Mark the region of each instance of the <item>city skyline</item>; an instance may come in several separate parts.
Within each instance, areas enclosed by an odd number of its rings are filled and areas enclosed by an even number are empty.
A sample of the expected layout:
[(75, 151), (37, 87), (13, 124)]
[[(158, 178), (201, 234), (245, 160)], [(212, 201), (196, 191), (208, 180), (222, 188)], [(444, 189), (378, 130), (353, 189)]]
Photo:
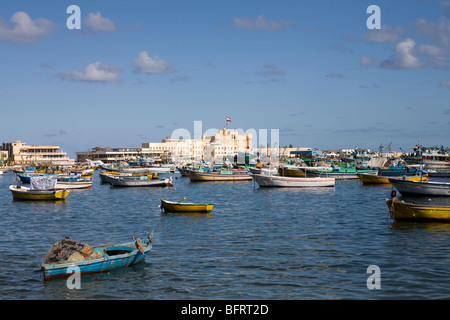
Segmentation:
[[(450, 108), (450, 1), (441, 0), (431, 1), (291, 1), (139, 1), (120, 4), (103, 1), (49, 1), (41, 2), (19, 1), (5, 3), (0, 10), (0, 49), (2, 56), (0, 79), (0, 94), (2, 122), (0, 136), (3, 143), (19, 140), (31, 145), (58, 145), (74, 159), (75, 153), (97, 147), (139, 147), (146, 142), (159, 142), (181, 127), (194, 134), (194, 121), (202, 121), (204, 130), (225, 127), (244, 130), (279, 129), (280, 146), (308, 147), (322, 149), (377, 148), (381, 145), (409, 152), (419, 140), (423, 146), (449, 146)], [(371, 14), (366, 11), (371, 4), (380, 7), (381, 29), (368, 29), (367, 22)], [(80, 7), (80, 30), (67, 27), (71, 14), (66, 11), (71, 4)]]

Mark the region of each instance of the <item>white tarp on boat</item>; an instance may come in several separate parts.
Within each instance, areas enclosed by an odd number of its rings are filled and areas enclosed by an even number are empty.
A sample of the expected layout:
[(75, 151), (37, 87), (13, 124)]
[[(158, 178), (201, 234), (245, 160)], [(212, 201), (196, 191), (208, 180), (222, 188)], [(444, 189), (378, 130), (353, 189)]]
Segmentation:
[(31, 177), (30, 182), (30, 190), (48, 190), (55, 189), (57, 184), (57, 179), (43, 176), (44, 177)]

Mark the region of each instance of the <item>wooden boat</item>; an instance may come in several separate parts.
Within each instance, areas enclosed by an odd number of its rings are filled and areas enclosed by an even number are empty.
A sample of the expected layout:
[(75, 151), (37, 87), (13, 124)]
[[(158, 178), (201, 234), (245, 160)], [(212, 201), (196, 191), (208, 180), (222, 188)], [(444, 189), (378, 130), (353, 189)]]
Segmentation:
[(387, 199), (386, 203), (389, 209), (391, 218), (396, 221), (406, 221), (429, 222), (443, 222), (450, 223), (450, 206), (439, 206), (427, 205), (411, 203), (407, 203), (403, 201), (398, 200), (395, 196), (395, 189), (394, 193), (391, 199)]
[(415, 195), (438, 196), (450, 196), (450, 182), (430, 181), (417, 181), (398, 179), (389, 179), (389, 182), (403, 195)]
[(78, 176), (61, 176), (57, 178), (57, 183), (55, 189), (59, 190), (66, 189), (84, 189), (91, 188), (93, 183), (93, 181), (92, 177)]
[(186, 202), (174, 202), (161, 199), (161, 208), (166, 212), (188, 212), (203, 213), (207, 213), (211, 212), (214, 206), (213, 204), (205, 204)]
[(355, 167), (348, 167), (338, 166), (330, 170), (331, 169), (314, 170), (306, 169), (306, 176), (315, 177), (333, 177), (338, 180), (358, 179), (358, 174), (373, 174), (371, 175), (377, 174), (378, 170), (364, 169), (359, 169)]
[(261, 187), (335, 187), (335, 178), (307, 177), (292, 177), (274, 176), (258, 174), (252, 174), (253, 180)]
[(111, 175), (109, 178), (111, 186), (116, 187), (161, 187), (172, 186), (172, 178), (164, 179), (149, 179), (145, 176), (139, 179), (136, 179), (128, 177), (120, 176), (116, 177)]
[(388, 179), (404, 179), (410, 181), (425, 181), (429, 180), (427, 175), (421, 176), (403, 176), (405, 177), (397, 176), (384, 176), (369, 174), (358, 174), (358, 177), (363, 184), (380, 184), (391, 185), (391, 183)]
[(11, 191), (14, 199), (23, 200), (48, 200), (46, 201), (64, 200), (69, 195), (69, 191), (65, 190), (31, 190), (27, 187), (15, 185), (11, 185), (9, 188)]
[(193, 171), (192, 170), (188, 172), (188, 176), (191, 181), (252, 181), (252, 176), (246, 172), (239, 173), (230, 171), (211, 172), (207, 172)]
[[(152, 238), (154, 230), (153, 230), (146, 239), (142, 239), (138, 238), (130, 242), (118, 244), (107, 244), (90, 247), (73, 240), (66, 238), (57, 243), (52, 247), (44, 258), (41, 268), (43, 272), (45, 280), (67, 278), (77, 271), (82, 275), (89, 274), (107, 272), (111, 270), (131, 266), (143, 261), (145, 257), (152, 248)], [(64, 259), (59, 259), (65, 253)], [(65, 251), (61, 250), (62, 247)]]
[(110, 183), (110, 179), (109, 178), (110, 176), (117, 177), (126, 177), (132, 179), (141, 179), (141, 176), (145, 175), (146, 177), (147, 175), (147, 179), (155, 179), (159, 176), (158, 175), (157, 173), (135, 173), (137, 174), (129, 173), (125, 173), (115, 172), (111, 171), (111, 172), (104, 171), (100, 171), (99, 173), (100, 177), (102, 183)]

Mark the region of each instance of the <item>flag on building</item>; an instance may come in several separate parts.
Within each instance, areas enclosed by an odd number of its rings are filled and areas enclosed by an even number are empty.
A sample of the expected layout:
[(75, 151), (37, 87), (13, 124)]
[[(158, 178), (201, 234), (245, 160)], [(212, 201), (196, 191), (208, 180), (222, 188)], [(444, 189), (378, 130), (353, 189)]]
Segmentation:
[(226, 116), (226, 121), (229, 122), (231, 122), (231, 118), (227, 117)]

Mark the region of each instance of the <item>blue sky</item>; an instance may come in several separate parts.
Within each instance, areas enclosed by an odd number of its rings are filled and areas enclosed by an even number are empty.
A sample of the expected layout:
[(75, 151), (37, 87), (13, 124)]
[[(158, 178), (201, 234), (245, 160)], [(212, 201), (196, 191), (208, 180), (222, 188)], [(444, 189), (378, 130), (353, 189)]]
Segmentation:
[[(202, 120), (204, 130), (223, 127), (227, 116), (233, 119), (228, 128), (280, 130), (280, 145), (334, 149), (359, 147), (375, 149), (392, 143), (392, 149), (410, 151), (419, 139), (424, 146), (450, 145), (450, 0), (424, 1), (300, 0), (262, 1), (175, 0), (171, 1), (19, 1), (3, 2), (0, 8), (0, 142), (19, 140), (36, 145), (59, 145), (71, 156), (94, 147), (140, 147), (142, 142), (158, 142), (180, 127), (194, 133), (194, 121)], [(381, 30), (371, 30), (366, 26), (368, 5), (377, 5), (381, 10)], [(72, 3), (81, 9), (81, 30), (69, 30), (65, 24), (70, 15), (65, 11)]]

